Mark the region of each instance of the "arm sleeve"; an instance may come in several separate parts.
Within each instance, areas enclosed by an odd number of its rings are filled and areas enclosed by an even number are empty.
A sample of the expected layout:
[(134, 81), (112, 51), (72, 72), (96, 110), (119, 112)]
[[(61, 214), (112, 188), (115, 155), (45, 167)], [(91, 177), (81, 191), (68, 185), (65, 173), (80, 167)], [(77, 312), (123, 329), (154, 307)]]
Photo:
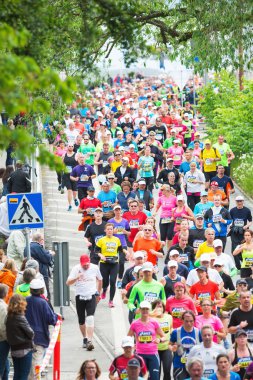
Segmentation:
[(136, 286), (134, 286), (131, 291), (128, 301), (128, 304), (127, 305), (130, 311), (132, 311), (136, 309), (135, 302), (137, 298), (137, 291)]

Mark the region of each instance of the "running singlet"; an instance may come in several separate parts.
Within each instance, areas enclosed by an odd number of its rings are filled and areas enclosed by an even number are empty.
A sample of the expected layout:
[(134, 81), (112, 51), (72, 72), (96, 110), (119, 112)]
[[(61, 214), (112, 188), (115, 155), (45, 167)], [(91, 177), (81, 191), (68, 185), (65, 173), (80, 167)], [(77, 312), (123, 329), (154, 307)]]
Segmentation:
[(101, 250), (101, 254), (107, 258), (106, 262), (102, 260), (100, 262), (104, 263), (107, 262), (107, 263), (114, 262), (118, 262), (118, 250), (121, 245), (120, 239), (114, 236), (110, 238), (106, 236), (99, 239), (96, 244)]
[(63, 161), (66, 166), (66, 169), (67, 173), (64, 173), (70, 175), (70, 172), (71, 174), (73, 168), (77, 165), (78, 165), (78, 163), (75, 159), (75, 154), (74, 152), (72, 156), (69, 156), (66, 154)]
[(242, 253), (242, 263), (241, 268), (251, 268), (251, 267), (253, 263), (253, 251), (251, 250), (243, 250)]

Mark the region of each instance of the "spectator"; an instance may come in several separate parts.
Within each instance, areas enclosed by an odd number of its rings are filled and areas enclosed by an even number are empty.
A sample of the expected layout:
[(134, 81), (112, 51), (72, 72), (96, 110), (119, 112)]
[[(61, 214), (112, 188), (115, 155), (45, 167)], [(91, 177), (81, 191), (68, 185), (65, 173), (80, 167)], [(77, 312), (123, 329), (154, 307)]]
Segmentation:
[(20, 268), (24, 258), (24, 253), (26, 245), (26, 240), (24, 234), (22, 230), (15, 230), (11, 232), (11, 233), (8, 240), (7, 253), (7, 257), (14, 260), (16, 265), (18, 269)]
[(0, 272), (0, 283), (5, 284), (8, 286), (8, 291), (7, 295), (5, 299), (5, 302), (8, 304), (13, 292), (14, 285), (16, 280), (17, 272), (14, 260), (10, 259), (7, 259), (5, 262), (3, 269)]
[(23, 171), (23, 164), (21, 161), (17, 161), (16, 164), (16, 169), (10, 176), (8, 180), (7, 187), (8, 194), (9, 193), (30, 193), (31, 191), (31, 181), (28, 174)]
[(8, 286), (4, 284), (0, 284), (0, 376), (1, 380), (8, 380), (9, 368), (9, 364), (8, 355), (10, 347), (7, 341), (6, 331), (6, 327), (5, 322), (7, 314), (7, 305), (4, 300), (6, 297), (8, 293)]

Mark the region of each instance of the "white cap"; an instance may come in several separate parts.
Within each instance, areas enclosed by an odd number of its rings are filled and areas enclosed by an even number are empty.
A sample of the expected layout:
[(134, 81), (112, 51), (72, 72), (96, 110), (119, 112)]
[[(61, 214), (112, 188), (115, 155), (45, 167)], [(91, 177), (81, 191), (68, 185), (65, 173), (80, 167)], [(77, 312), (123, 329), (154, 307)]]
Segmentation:
[(33, 279), (30, 283), (30, 288), (36, 290), (44, 288), (44, 284), (42, 280), (40, 279)]
[(116, 205), (112, 208), (114, 209), (112, 210), (121, 209), (121, 207), (118, 203), (118, 205)]
[(219, 239), (215, 239), (213, 243), (214, 248), (221, 247), (223, 247), (223, 244), (221, 240)]
[(207, 261), (211, 261), (211, 257), (209, 253), (206, 253), (202, 254), (200, 258), (200, 262)]
[(144, 184), (146, 185), (146, 184), (145, 180), (141, 180), (137, 182), (141, 185)]
[(214, 262), (213, 265), (213, 266), (218, 265), (223, 266), (224, 264), (224, 260), (221, 258), (217, 257)]
[(111, 133), (108, 129), (106, 132), (106, 135), (111, 135)]
[(150, 262), (145, 262), (142, 267), (142, 270), (145, 271), (153, 271), (154, 268), (152, 263)]
[(171, 129), (171, 133), (172, 132), (176, 133), (176, 130), (175, 129)]
[(130, 118), (132, 116), (130, 114), (126, 114), (125, 117), (126, 118)]
[(136, 251), (135, 253), (134, 251), (133, 257), (134, 259), (138, 258), (142, 257), (140, 258), (144, 258), (144, 253), (141, 251)]
[(244, 201), (244, 197), (240, 195), (236, 197), (235, 200), (236, 201)]
[(140, 269), (141, 271), (142, 267), (143, 266), (138, 265), (134, 267), (133, 271), (134, 273), (138, 273)]
[(123, 156), (122, 159), (122, 161), (128, 161), (129, 163), (129, 158), (127, 156)]
[(153, 106), (153, 103), (152, 102), (148, 102), (148, 106)]
[(122, 134), (123, 134), (123, 131), (119, 130), (117, 131), (117, 135)]
[(175, 255), (178, 255), (179, 257), (179, 251), (175, 249), (174, 249), (170, 251), (169, 256), (171, 257)]
[(170, 260), (167, 265), (169, 267), (178, 267), (178, 265), (177, 261), (173, 260)]
[(99, 110), (97, 113), (97, 116), (102, 117), (103, 117), (103, 115)]
[(177, 139), (176, 139), (172, 142), (174, 143), (178, 143), (179, 145), (180, 141)]
[(135, 145), (134, 144), (130, 144), (129, 147), (130, 148), (135, 148)]
[(150, 302), (146, 301), (142, 301), (139, 305), (139, 308), (146, 308), (151, 309), (151, 305)]
[(184, 199), (183, 195), (178, 195), (177, 198), (177, 200), (184, 200)]
[(124, 146), (121, 146), (117, 149), (120, 151), (124, 151), (125, 150)]
[(214, 252), (210, 252), (209, 256), (210, 254), (210, 260), (213, 260), (217, 258), (217, 254)]
[(134, 341), (133, 337), (129, 336), (127, 336), (123, 338), (122, 341), (122, 347), (134, 347)]

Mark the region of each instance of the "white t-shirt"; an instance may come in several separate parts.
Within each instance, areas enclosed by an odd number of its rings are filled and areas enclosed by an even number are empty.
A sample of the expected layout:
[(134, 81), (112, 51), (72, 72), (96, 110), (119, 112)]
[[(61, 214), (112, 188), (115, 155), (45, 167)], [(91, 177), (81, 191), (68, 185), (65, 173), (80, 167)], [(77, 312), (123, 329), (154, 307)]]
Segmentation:
[[(218, 284), (218, 285), (223, 281), (220, 275), (215, 269), (209, 268), (208, 267), (208, 272), (209, 280)], [(198, 282), (199, 282), (199, 278), (197, 274), (197, 270), (195, 269), (190, 271), (187, 278), (186, 283), (189, 286), (191, 286)]]
[(235, 264), (233, 259), (229, 254), (223, 253), (220, 254), (222, 255), (217, 255), (217, 258), (221, 258), (224, 263), (224, 272), (226, 272), (227, 274), (231, 273), (229, 272), (235, 268)]
[(79, 295), (85, 297), (89, 297), (95, 294), (97, 290), (97, 280), (102, 280), (102, 276), (100, 272), (99, 267), (96, 265), (91, 263), (89, 268), (85, 271), (80, 264), (77, 265), (73, 267), (69, 275), (68, 280), (72, 280), (76, 278), (80, 272), (82, 275), (79, 280), (78, 279), (75, 283), (75, 291), (76, 295)]
[(77, 135), (78, 137), (79, 133), (76, 129), (72, 130), (71, 130), (67, 128), (66, 130), (65, 128), (65, 132), (68, 142), (69, 143), (73, 143), (74, 145)]
[(208, 377), (214, 373), (217, 371), (216, 359), (219, 354), (225, 354), (226, 350), (221, 345), (214, 343), (213, 342), (211, 348), (205, 348), (203, 343), (201, 343), (191, 349), (187, 359), (189, 360), (190, 358), (197, 357), (202, 359), (204, 364), (204, 371), (203, 376)]

